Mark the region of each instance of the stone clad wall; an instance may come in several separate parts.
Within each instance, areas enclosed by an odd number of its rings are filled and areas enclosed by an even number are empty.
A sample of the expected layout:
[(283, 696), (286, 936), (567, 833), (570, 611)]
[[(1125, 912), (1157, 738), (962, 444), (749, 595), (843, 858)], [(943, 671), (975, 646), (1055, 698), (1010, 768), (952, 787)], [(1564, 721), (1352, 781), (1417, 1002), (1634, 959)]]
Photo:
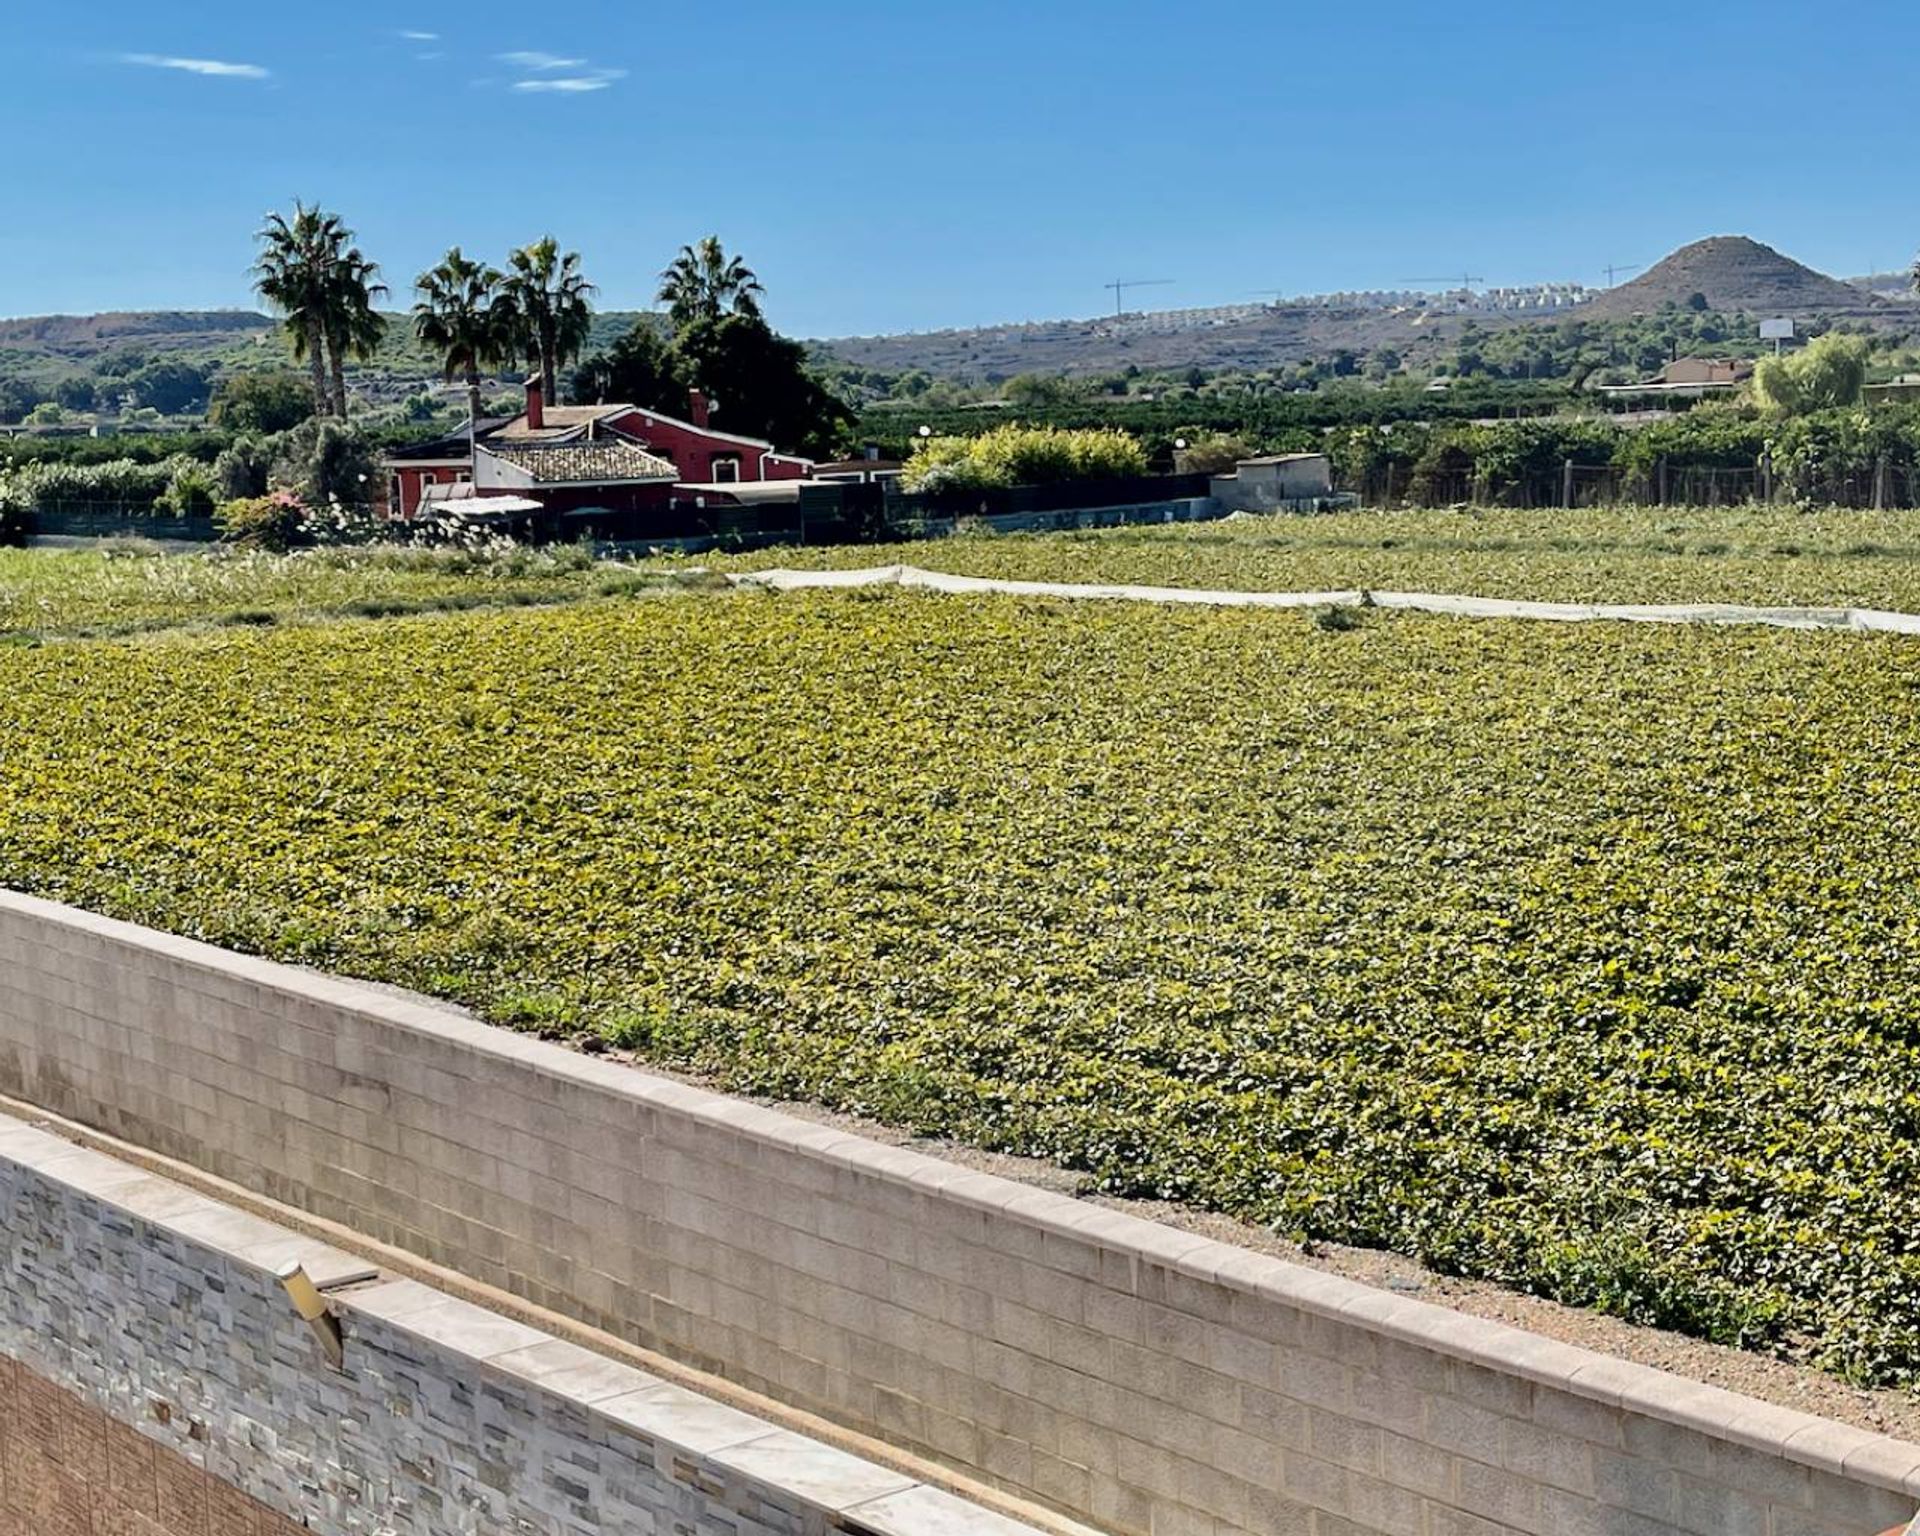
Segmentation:
[[(410, 1280), (384, 1280), (358, 1260), (28, 1126), (0, 1117), (0, 1536), (493, 1536), (579, 1536), (655, 1532), (668, 1536), (1034, 1536), (1029, 1529), (879, 1466)], [(333, 1369), (272, 1275), (289, 1258), (330, 1291), (343, 1335), (343, 1369)]]
[(419, 1253), (481, 1280), (1131, 1536), (1868, 1536), (1905, 1521), (1920, 1501), (1920, 1447), (1832, 1424), (951, 1165), (479, 1025), (446, 1011), (11, 896), (0, 898), (0, 1090)]

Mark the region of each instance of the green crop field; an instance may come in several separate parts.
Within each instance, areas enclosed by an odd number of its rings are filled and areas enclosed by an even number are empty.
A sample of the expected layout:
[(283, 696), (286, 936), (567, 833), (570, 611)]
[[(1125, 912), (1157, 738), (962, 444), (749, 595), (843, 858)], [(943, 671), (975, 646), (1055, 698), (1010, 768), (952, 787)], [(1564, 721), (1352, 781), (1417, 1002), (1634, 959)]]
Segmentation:
[(773, 549), (594, 564), (580, 551), (331, 549), (277, 556), (220, 549), (188, 554), (0, 549), (0, 639), (124, 634), (183, 625), (299, 621), (468, 605), (563, 602), (623, 589), (646, 577), (785, 566), (844, 567), (902, 562), (968, 575), (1259, 590), (1415, 590), (1551, 600), (1849, 605), (1920, 610), (1920, 527), (1911, 513), (1742, 510), (1619, 509), (1566, 512), (1374, 512), (1022, 536), (974, 535), (902, 544)]
[[(1341, 633), (1306, 615), (876, 593), (695, 593), (522, 609), (62, 642), (0, 649), (0, 882), (246, 949), (410, 985), (473, 1004), (498, 1022), (615, 1042), (735, 1088), (825, 1102), (927, 1132), (1056, 1159), (1106, 1190), (1191, 1200), (1322, 1239), (1388, 1246), (1449, 1269), (1895, 1383), (1920, 1373), (1920, 672), (1911, 641), (1824, 633), (1474, 623), (1372, 612)], [(1162, 535), (1178, 569), (1148, 569), (1152, 540), (958, 541), (939, 553), (1142, 578), (1194, 581), (1223, 548), (1197, 535)], [(1297, 584), (1276, 555), (1261, 584)]]
[(99, 550), (0, 549), (0, 640), (124, 636), (172, 628), (301, 622), (332, 617), (379, 617), (412, 611), (561, 602), (626, 589), (648, 580), (640, 573), (595, 562), (578, 550), (378, 548), (314, 550), (278, 555), (219, 547), (188, 554), (151, 553), (133, 545)]
[(1027, 536), (970, 536), (895, 545), (761, 551), (720, 563), (736, 566), (841, 566), (903, 562), (966, 575), (1266, 590), (1416, 590), (1544, 600), (1849, 605), (1920, 610), (1920, 519), (1910, 512), (1610, 508), (1572, 511), (1371, 511), (1312, 517), (1285, 517)]

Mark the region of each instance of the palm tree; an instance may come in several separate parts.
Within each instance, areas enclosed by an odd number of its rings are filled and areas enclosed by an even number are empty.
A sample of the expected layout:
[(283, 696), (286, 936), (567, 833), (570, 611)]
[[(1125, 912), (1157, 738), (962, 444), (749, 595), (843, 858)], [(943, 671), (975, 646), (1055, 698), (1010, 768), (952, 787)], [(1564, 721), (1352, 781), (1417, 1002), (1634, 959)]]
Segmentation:
[(373, 358), (386, 335), (386, 321), (374, 307), (375, 301), (386, 296), (389, 290), (379, 280), (379, 266), (365, 258), (356, 246), (341, 251), (334, 262), (323, 326), (331, 370), (331, 410), (344, 421), (348, 413), (344, 366), (348, 354), (364, 361)]
[(465, 258), (458, 246), (451, 248), (438, 266), (420, 275), (415, 284), (419, 297), (413, 309), (413, 329), (418, 340), (441, 354), (445, 379), (465, 378), (469, 400), (469, 433), (476, 431), (480, 412), (482, 371), (509, 359), (514, 345), (509, 308), (500, 302), (501, 271)]
[(315, 410), (324, 414), (329, 406), (326, 363), (326, 323), (334, 257), (348, 235), (339, 217), (296, 201), (292, 218), (272, 212), (255, 237), (266, 246), (253, 270), (256, 290), (264, 301), (281, 315), (294, 360), (307, 362), (311, 370)]
[(763, 318), (759, 301), (764, 291), (753, 271), (737, 256), (727, 257), (718, 236), (707, 236), (695, 246), (686, 246), (663, 273), (658, 299), (668, 305), (672, 323), (678, 331), (702, 319), (717, 320), (729, 314), (755, 319)]
[(544, 398), (548, 404), (557, 403), (557, 376), (560, 365), (577, 359), (588, 337), (592, 312), (589, 298), (596, 290), (581, 272), (578, 252), (561, 253), (552, 235), (510, 254), (511, 272), (504, 281), (501, 300), (507, 305), (530, 362), (540, 373)]

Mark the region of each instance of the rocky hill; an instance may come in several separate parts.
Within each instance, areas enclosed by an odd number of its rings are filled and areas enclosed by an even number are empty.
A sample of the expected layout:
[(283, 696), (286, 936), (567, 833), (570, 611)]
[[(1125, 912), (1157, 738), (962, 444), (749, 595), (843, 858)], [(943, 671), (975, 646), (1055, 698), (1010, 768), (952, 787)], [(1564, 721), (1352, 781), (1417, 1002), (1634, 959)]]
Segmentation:
[(1668, 304), (1686, 306), (1699, 294), (1714, 311), (1792, 316), (1844, 313), (1872, 313), (1879, 302), (1858, 288), (1815, 271), (1768, 246), (1744, 236), (1717, 236), (1682, 247), (1636, 278), (1602, 294), (1582, 312), (1607, 319), (1653, 312)]

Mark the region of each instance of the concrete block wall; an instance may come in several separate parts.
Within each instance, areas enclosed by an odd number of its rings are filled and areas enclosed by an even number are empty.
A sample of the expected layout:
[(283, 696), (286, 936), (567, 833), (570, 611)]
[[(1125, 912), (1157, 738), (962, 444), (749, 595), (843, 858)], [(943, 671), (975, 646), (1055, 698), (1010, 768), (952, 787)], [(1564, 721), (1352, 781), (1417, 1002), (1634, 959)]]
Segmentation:
[[(1035, 1536), (1030, 1529), (882, 1467), (410, 1280), (383, 1280), (359, 1260), (19, 1122), (0, 1118), (0, 1536), (428, 1536), (602, 1536), (608, 1532), (729, 1536)], [(291, 1259), (328, 1291), (343, 1335), (343, 1368), (334, 1371), (272, 1275)]]
[(1906, 1521), (1920, 1501), (1920, 1446), (1857, 1431), (1257, 1255), (482, 1026), (450, 1012), (17, 897), (0, 897), (0, 1089), (390, 1242), (549, 1307), (1131, 1536), (1868, 1536)]

